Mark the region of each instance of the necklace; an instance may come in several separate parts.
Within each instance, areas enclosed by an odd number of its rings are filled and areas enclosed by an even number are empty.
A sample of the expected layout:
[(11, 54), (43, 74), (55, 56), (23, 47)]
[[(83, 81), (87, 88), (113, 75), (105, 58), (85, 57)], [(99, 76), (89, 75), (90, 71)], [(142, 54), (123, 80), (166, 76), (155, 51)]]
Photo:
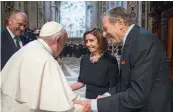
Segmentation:
[(92, 63), (94, 63), (98, 62), (98, 61), (102, 56), (104, 53), (101, 53), (97, 59), (92, 59), (92, 55), (91, 53), (89, 58)]

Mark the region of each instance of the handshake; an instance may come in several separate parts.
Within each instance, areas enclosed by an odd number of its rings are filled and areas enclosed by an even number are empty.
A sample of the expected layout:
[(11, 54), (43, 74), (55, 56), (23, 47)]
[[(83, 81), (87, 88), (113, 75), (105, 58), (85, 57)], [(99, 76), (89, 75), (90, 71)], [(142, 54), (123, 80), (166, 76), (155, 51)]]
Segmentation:
[[(93, 107), (92, 100), (87, 99), (85, 100), (76, 100), (72, 102), (75, 104), (83, 106), (76, 112), (93, 112), (92, 109), (93, 109), (92, 105)], [(104, 93), (103, 95), (99, 95), (96, 99), (99, 99), (104, 98), (110, 96), (110, 94), (108, 93)]]

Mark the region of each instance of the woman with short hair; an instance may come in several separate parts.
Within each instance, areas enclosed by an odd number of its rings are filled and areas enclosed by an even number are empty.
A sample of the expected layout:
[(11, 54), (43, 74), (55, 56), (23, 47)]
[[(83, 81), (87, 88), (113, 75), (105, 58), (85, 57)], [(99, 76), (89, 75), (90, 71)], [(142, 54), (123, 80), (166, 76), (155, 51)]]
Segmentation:
[(85, 84), (86, 86), (86, 98), (90, 99), (94, 99), (97, 98), (98, 95), (101, 95), (106, 92), (111, 88), (115, 86), (116, 84), (116, 78), (118, 74), (118, 66), (116, 58), (107, 53), (108, 45), (107, 39), (102, 36), (103, 32), (101, 29), (97, 28), (93, 28), (93, 29), (86, 32), (84, 34), (83, 38), (86, 46), (90, 52), (90, 54), (84, 55), (81, 60), (80, 67), (80, 73), (78, 78), (78, 82), (74, 83), (76, 84), (71, 85), (72, 90), (76, 90), (83, 87)]

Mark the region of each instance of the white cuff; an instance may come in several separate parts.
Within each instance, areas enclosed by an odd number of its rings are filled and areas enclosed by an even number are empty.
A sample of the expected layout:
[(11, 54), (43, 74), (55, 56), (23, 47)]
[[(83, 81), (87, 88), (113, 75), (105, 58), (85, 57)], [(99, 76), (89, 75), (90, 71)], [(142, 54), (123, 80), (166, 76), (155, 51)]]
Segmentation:
[(96, 99), (92, 99), (91, 102), (91, 108), (93, 112), (98, 112), (97, 105), (97, 100)]
[(111, 94), (107, 92), (102, 95), (102, 96), (106, 97), (111, 96)]

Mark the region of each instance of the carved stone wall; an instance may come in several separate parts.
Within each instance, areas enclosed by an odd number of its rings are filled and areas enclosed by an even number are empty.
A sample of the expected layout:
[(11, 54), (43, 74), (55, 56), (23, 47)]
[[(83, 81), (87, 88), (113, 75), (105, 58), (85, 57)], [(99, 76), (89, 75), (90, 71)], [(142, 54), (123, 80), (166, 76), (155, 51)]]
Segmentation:
[(44, 9), (43, 11), (44, 7), (43, 2), (39, 1), (38, 2), (36, 1), (14, 1), (16, 2), (8, 1), (4, 1), (0, 3), (2, 4), (1, 11), (1, 15), (5, 15), (6, 16), (1, 16), (1, 27), (4, 28), (5, 28), (6, 24), (6, 19), (9, 15), (11, 11), (15, 10), (15, 9), (24, 11), (24, 13), (25, 11), (28, 17), (28, 27), (32, 29), (33, 28), (37, 27), (41, 27), (44, 23)]
[(134, 20), (137, 25), (138, 23), (138, 15), (139, 11), (138, 13), (139, 9), (139, 6), (138, 1), (128, 1), (127, 4), (127, 8), (128, 12), (132, 15), (131, 16)]
[(134, 19), (136, 24), (138, 24), (139, 15), (138, 17), (139, 13), (139, 2), (137, 1), (103, 1), (102, 4), (102, 14), (108, 10), (112, 8), (120, 6), (126, 8), (131, 15), (133, 19)]
[(4, 2), (3, 0), (1, 3), (2, 4), (1, 7), (2, 5), (1, 10), (1, 21), (2, 29), (5, 28), (5, 27), (7, 23), (7, 18), (8, 18), (10, 13), (13, 11), (14, 7), (14, 2), (8, 1)]
[(37, 12), (38, 16), (38, 27), (41, 28), (44, 23), (44, 5), (43, 1), (38, 1), (38, 14)]

